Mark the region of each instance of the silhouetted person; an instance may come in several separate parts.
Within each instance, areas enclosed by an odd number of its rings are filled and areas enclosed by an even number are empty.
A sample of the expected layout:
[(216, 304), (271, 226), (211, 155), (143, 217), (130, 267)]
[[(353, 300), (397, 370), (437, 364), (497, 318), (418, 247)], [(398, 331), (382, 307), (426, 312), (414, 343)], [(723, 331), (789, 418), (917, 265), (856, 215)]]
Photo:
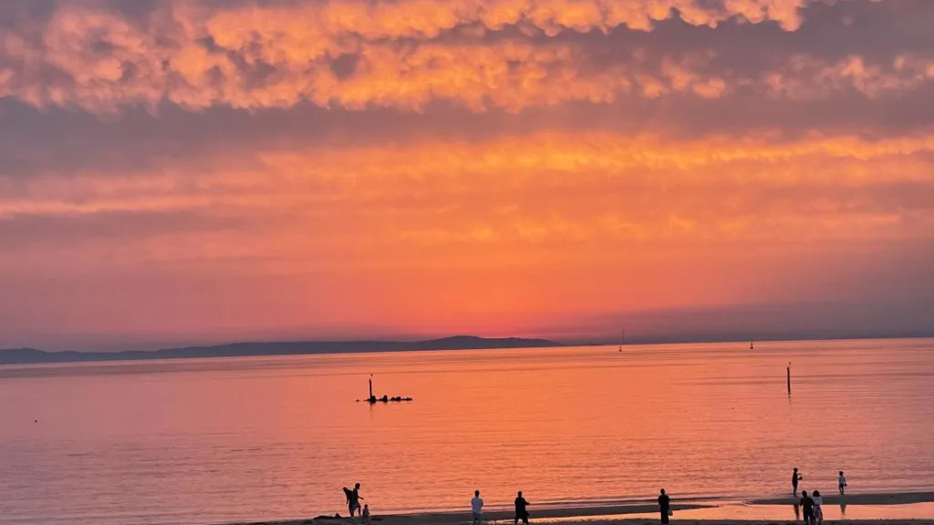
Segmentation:
[(812, 499), (814, 504), (813, 509), (813, 520), (815, 524), (819, 525), (823, 523), (823, 519), (822, 508), (823, 501), (819, 491), (815, 490), (812, 494)]
[(792, 476), (792, 481), (791, 481), (793, 489), (792, 491), (794, 495), (797, 495), (798, 482), (803, 479), (803, 476), (798, 472), (798, 468), (794, 468)]
[(365, 525), (369, 525), (370, 521), (370, 513), (368, 505), (364, 505), (362, 513), (363, 522)]
[(664, 525), (669, 523), (669, 517), (671, 513), (670, 504), (670, 498), (666, 493), (664, 489), (661, 489), (658, 501), (661, 519), (661, 523)]
[(805, 523), (809, 525), (813, 525), (814, 521), (814, 503), (812, 499), (808, 495), (806, 491), (802, 491), (801, 495), (800, 504), (803, 510), (803, 519)]
[(360, 512), (360, 502), (363, 498), (359, 496), (360, 483), (356, 483), (353, 490), (349, 490), (345, 486), (343, 490), (344, 490), (351, 519), (354, 515), (355, 511)]
[(473, 525), (479, 525), (481, 521), (482, 515), (483, 500), (480, 496), (480, 491), (476, 490), (474, 496), (471, 501), (471, 505), (473, 521)]
[(521, 491), (519, 491), (516, 499), (515, 500), (515, 518), (514, 523), (517, 524), (521, 520), (525, 524), (529, 524), (529, 514), (527, 510), (527, 505), (529, 505), (529, 501), (525, 500)]
[(839, 471), (838, 482), (838, 487), (840, 495), (844, 495), (845, 493), (845, 488), (847, 485), (846, 479), (843, 471)]

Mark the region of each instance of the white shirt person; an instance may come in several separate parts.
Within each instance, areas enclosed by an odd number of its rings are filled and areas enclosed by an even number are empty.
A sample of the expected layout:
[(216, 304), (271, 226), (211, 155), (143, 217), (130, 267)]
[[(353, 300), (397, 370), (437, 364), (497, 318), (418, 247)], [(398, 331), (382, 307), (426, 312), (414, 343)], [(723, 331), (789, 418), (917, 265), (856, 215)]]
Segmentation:
[(480, 496), (479, 490), (476, 490), (474, 496), (471, 501), (471, 505), (473, 521), (473, 525), (479, 525), (482, 515), (483, 500)]

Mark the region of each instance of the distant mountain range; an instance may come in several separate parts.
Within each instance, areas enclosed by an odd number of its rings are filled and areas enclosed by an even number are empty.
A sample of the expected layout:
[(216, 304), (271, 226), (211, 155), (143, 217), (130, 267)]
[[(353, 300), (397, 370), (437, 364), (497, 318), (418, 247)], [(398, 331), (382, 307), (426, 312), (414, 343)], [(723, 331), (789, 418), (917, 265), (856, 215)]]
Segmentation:
[(305, 341), (301, 342), (248, 342), (219, 345), (161, 349), (152, 351), (94, 352), (77, 352), (73, 351), (51, 352), (31, 348), (11, 349), (0, 349), (0, 364), (18, 364), (163, 359), (256, 356), (295, 355), (342, 353), (475, 349), (554, 347), (561, 345), (557, 342), (541, 339), (505, 338), (485, 338), (470, 336), (456, 336), (432, 340), (408, 342), (382, 341), (332, 342)]

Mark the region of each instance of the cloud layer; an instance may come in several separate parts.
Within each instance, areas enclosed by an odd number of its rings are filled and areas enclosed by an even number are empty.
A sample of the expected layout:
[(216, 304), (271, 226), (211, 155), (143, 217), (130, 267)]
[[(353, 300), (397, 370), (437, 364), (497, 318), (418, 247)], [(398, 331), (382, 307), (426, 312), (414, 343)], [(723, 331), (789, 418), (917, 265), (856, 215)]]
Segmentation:
[[(871, 99), (918, 89), (934, 79), (934, 60), (929, 49), (902, 50), (871, 61), (857, 52), (828, 60), (794, 52), (740, 69), (721, 67), (737, 53), (709, 36), (722, 24), (761, 24), (789, 33), (801, 28), (803, 9), (813, 3), (802, 0), (738, 0), (719, 2), (692, 0), (652, 0), (620, 2), (499, 0), (494, 2), (405, 0), (396, 2), (165, 2), (139, 13), (117, 9), (121, 3), (57, 2), (39, 19), (19, 2), (8, 3), (6, 28), (0, 34), (0, 94), (37, 107), (62, 106), (104, 113), (135, 106), (154, 108), (165, 102), (196, 110), (218, 105), (244, 109), (287, 108), (306, 101), (324, 108), (336, 106), (357, 110), (380, 106), (420, 112), (434, 100), (452, 101), (478, 111), (491, 107), (513, 110), (570, 102), (611, 103), (625, 97), (658, 97), (684, 93), (703, 98), (718, 98), (740, 90), (760, 97), (827, 98), (853, 90)], [(660, 24), (677, 24), (700, 38), (696, 50), (669, 52), (661, 38), (634, 41)], [(925, 11), (919, 2), (893, 2), (909, 6), (905, 11)], [(844, 15), (839, 24), (853, 23)]]
[[(744, 303), (785, 304), (830, 299), (855, 309), (871, 301), (934, 312), (934, 279), (923, 268), (934, 235), (934, 6), (923, 0), (673, 0), (321, 1), (303, 0), (233, 1), (0, 0), (0, 284), (16, 292), (0, 300), (0, 345), (149, 340), (165, 329), (167, 341), (240, 335), (456, 332), (545, 334), (540, 327), (559, 319), (568, 330), (623, 312), (710, 307), (722, 312)], [(892, 264), (915, 270), (891, 273)]]

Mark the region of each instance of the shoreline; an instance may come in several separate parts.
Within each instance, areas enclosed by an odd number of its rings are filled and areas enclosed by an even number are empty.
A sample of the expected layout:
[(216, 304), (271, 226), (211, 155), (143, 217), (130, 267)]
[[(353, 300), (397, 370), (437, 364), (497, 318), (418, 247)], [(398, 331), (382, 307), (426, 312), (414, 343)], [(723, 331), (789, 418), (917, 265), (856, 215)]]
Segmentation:
[[(715, 523), (739, 525), (773, 525), (779, 523), (796, 523), (790, 510), (796, 500), (790, 494), (781, 498), (766, 498), (743, 501), (719, 499), (672, 501), (673, 514), (672, 521), (682, 525), (701, 525)], [(544, 506), (530, 509), (532, 522), (578, 525), (649, 524), (658, 523), (658, 507), (655, 503), (643, 500), (616, 505), (591, 505)], [(860, 517), (833, 519), (833, 523), (870, 523), (934, 525), (934, 491), (902, 493), (860, 493), (841, 496), (837, 494), (824, 496), (824, 507), (858, 508), (902, 508), (909, 513), (918, 505), (925, 505), (924, 516), (889, 519)], [(465, 525), (471, 522), (469, 510), (453, 512), (448, 511), (382, 515), (374, 514), (371, 523), (385, 525)], [(289, 520), (226, 523), (221, 525), (339, 525), (362, 522), (358, 518), (352, 522), (346, 515), (339, 518), (320, 516), (312, 518)], [(507, 525), (513, 522), (514, 513), (505, 509), (483, 513), (483, 525)], [(742, 509), (744, 514), (755, 514), (761, 510), (762, 518), (739, 519), (734, 509)], [(773, 517), (777, 509), (790, 516), (786, 519)]]
[[(876, 506), (895, 505), (902, 505), (934, 502), (934, 491), (925, 491), (923, 492), (888, 493), (863, 493), (840, 495), (836, 492), (832, 494), (821, 494), (825, 505), (838, 505), (842, 504), (855, 506), (868, 505)], [(757, 499), (748, 503), (752, 505), (783, 505), (792, 504), (793, 500), (790, 494), (786, 497)]]

